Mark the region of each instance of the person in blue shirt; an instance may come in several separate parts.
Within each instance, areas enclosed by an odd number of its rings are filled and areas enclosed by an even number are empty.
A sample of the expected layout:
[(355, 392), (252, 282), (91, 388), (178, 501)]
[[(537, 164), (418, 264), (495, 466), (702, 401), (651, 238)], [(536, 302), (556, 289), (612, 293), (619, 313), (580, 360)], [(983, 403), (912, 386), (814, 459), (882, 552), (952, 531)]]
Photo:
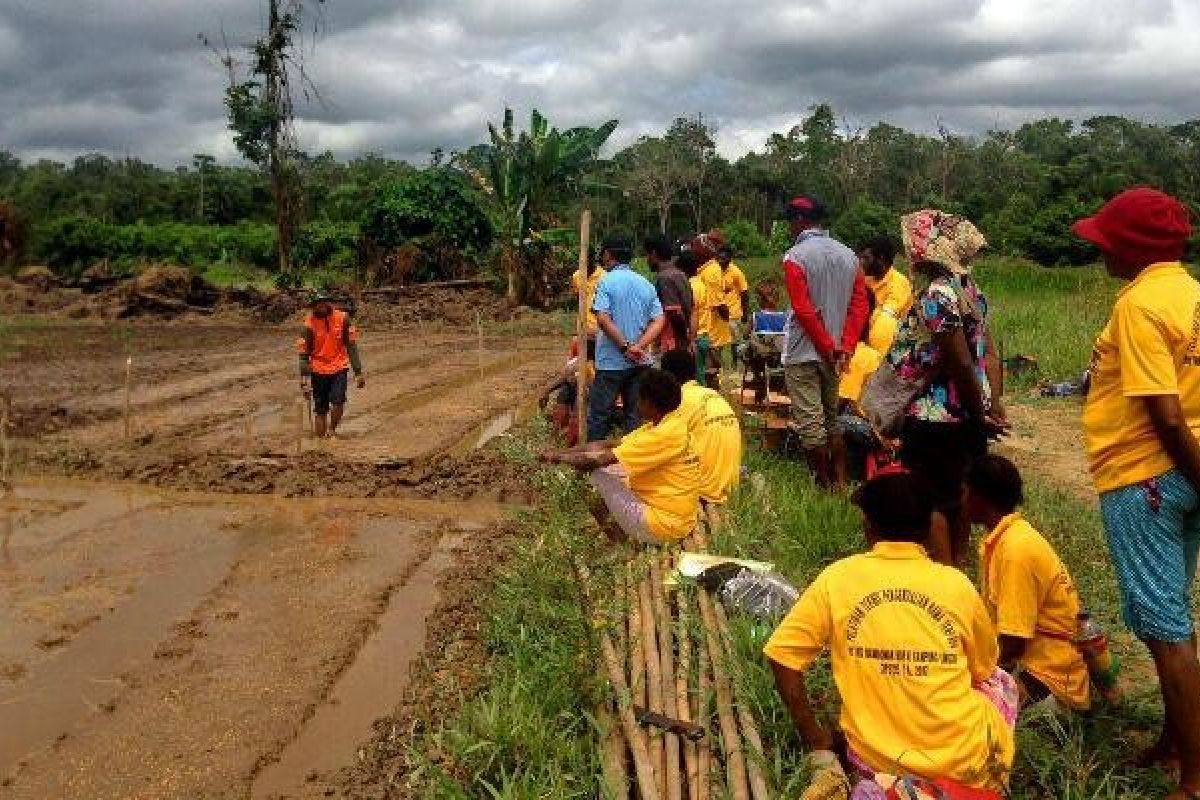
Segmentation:
[(665, 323), (662, 307), (653, 284), (629, 267), (633, 247), (628, 240), (614, 236), (602, 244), (601, 261), (607, 272), (597, 287), (592, 309), (597, 318), (599, 330), (596, 344), (595, 377), (588, 400), (588, 442), (606, 439), (616, 419), (616, 399), (621, 397), (625, 419), (624, 429), (630, 430), (638, 426), (637, 385), (643, 371), (654, 363), (647, 349), (658, 339)]

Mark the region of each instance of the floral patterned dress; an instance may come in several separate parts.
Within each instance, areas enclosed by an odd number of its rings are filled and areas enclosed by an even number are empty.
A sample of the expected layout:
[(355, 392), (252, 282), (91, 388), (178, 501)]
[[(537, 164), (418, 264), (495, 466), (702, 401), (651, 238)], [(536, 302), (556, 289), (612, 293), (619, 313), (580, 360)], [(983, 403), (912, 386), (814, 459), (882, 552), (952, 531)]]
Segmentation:
[(988, 301), (970, 275), (937, 277), (920, 295), (907, 316), (888, 355), (888, 362), (904, 378), (926, 383), (928, 387), (909, 407), (906, 417), (929, 422), (960, 422), (970, 416), (943, 367), (943, 356), (933, 337), (938, 334), (963, 328), (982, 391), (985, 409), (991, 409), (991, 389), (986, 372)]

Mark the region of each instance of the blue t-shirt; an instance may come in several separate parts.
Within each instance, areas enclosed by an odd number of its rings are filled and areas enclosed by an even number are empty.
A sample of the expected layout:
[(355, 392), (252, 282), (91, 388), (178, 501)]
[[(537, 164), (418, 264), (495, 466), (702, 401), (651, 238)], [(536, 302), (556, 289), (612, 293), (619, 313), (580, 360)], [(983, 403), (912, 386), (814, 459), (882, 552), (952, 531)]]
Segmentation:
[[(662, 316), (663, 310), (654, 286), (645, 278), (631, 269), (627, 264), (613, 266), (597, 286), (592, 308), (594, 312), (608, 314), (629, 344), (635, 343), (645, 331), (652, 321)], [(624, 370), (635, 366), (601, 330), (597, 335), (596, 358), (596, 369), (601, 370)]]

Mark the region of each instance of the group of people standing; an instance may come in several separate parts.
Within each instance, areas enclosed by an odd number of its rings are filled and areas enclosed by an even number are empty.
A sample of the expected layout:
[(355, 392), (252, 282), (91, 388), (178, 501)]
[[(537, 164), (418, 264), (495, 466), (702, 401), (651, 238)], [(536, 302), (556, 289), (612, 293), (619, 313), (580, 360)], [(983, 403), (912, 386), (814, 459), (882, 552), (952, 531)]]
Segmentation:
[[(928, 209), (903, 216), (899, 234), (913, 281), (894, 268), (895, 247), (886, 237), (860, 244), (857, 253), (829, 234), (821, 201), (801, 194), (784, 208), (795, 241), (781, 261), (790, 304), (781, 359), (791, 405), (790, 429), (818, 483), (836, 492), (847, 484), (845, 443), (840, 418), (850, 407), (894, 456), (852, 495), (862, 513), (869, 551), (831, 565), (807, 589), (765, 647), (781, 693), (811, 756), (815, 777), (806, 798), (1002, 797), (1015, 754), (1014, 723), (1022, 706), (1049, 700), (1067, 711), (1089, 708), (1095, 667), (1080, 641), (1087, 616), (1070, 571), (1046, 538), (1022, 514), (1022, 476), (1010, 461), (988, 453), (989, 443), (1009, 428), (988, 298), (973, 277), (972, 261), (987, 242), (971, 221)], [(1162, 737), (1142, 760), (1179, 769), (1180, 788), (1170, 800), (1200, 797), (1200, 675), (1189, 598), (1200, 542), (1200, 286), (1179, 263), (1191, 229), (1186, 208), (1160, 191), (1136, 189), (1120, 195), (1074, 230), (1101, 249), (1111, 275), (1128, 282), (1095, 349), (1083, 426), (1128, 627), (1150, 647), (1167, 709)], [(654, 283), (630, 269), (631, 247), (620, 241), (606, 242), (587, 306), (596, 317), (595, 378), (588, 408), (588, 444), (543, 456), (588, 472), (604, 504), (598, 518), (612, 538), (657, 543), (678, 542), (694, 529), (701, 503), (722, 504), (740, 475), (741, 441), (738, 419), (713, 380), (750, 309), (746, 279), (733, 277), (720, 232), (708, 232), (679, 247), (657, 238), (645, 243)], [(803, 676), (826, 648), (841, 699), (840, 732), (826, 731), (809, 701)], [(979, 588), (962, 573), (976, 526), (986, 533), (978, 545)], [(623, 416), (629, 433), (613, 444), (606, 439)]]

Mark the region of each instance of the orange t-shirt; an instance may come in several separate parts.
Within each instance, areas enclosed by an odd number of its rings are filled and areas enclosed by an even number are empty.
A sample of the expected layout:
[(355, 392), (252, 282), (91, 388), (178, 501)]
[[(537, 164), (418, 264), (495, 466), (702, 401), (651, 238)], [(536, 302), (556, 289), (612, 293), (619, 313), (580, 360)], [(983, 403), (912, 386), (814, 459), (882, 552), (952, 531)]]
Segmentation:
[[(357, 342), (357, 331), (345, 311), (334, 309), (328, 318), (321, 319), (310, 314), (305, 322), (305, 334), (297, 343), (299, 353), (309, 355), (310, 368), (313, 373), (321, 375), (333, 375), (349, 369), (350, 361), (347, 343)], [(311, 334), (311, 349), (308, 343)]]

